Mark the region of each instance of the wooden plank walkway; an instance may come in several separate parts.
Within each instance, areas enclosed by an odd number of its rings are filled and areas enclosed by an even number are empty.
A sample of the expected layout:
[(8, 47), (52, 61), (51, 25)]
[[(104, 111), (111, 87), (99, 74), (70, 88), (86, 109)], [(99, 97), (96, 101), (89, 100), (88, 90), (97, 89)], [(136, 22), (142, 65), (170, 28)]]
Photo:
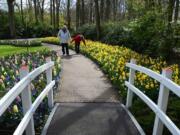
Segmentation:
[[(47, 135), (138, 135), (139, 133), (134, 124), (129, 116), (123, 108), (120, 103), (117, 91), (111, 84), (107, 78), (98, 67), (98, 66), (91, 61), (87, 58), (82, 55), (77, 55), (72, 51), (70, 51), (71, 56), (62, 56), (62, 69), (61, 86), (54, 100), (59, 103), (51, 122), (47, 131)], [(60, 47), (49, 45), (54, 50), (60, 52)]]

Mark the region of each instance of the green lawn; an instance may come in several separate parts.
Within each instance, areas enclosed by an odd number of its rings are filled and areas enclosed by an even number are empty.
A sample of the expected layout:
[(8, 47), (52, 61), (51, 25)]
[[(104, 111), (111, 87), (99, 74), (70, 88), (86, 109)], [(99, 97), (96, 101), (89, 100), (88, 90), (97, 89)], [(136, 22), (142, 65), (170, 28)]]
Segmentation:
[[(8, 55), (22, 53), (27, 52), (27, 47), (17, 47), (9, 45), (0, 45), (0, 57), (3, 56), (7, 56)], [(44, 46), (39, 46), (37, 47), (30, 47), (28, 48), (29, 52), (32, 52), (41, 51), (45, 49), (48, 50), (50, 49)]]

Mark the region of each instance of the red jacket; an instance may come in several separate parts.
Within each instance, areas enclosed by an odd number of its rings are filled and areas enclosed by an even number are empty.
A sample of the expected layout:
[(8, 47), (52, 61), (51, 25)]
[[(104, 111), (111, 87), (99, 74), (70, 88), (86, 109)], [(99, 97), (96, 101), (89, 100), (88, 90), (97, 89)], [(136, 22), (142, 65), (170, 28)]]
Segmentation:
[(82, 35), (76, 35), (72, 40), (72, 41), (76, 41), (74, 42), (79, 44), (81, 41), (85, 42), (85, 41)]

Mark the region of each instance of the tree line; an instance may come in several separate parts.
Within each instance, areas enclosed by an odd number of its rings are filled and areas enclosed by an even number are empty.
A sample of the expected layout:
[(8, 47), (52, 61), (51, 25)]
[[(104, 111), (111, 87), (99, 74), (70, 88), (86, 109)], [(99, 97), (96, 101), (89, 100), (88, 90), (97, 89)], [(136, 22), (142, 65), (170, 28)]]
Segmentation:
[[(118, 22), (126, 20), (134, 20), (145, 13), (143, 12), (156, 10), (164, 15), (164, 21), (170, 25), (172, 21), (173, 22), (177, 23), (179, 16), (179, 4), (180, 6), (179, 0), (79, 0), (73, 1), (75, 0), (29, 0), (24, 4), (24, 0), (20, 0), (20, 3), (17, 3), (16, 0), (6, 0), (8, 8), (8, 21), (9, 25), (10, 37), (16, 37), (16, 26), (15, 17), (18, 16), (21, 18), (20, 20), (22, 24), (22, 27), (25, 27), (27, 23), (34, 23), (34, 25), (42, 24), (46, 23), (47, 25), (52, 26), (52, 28), (55, 32), (59, 28), (62, 23), (65, 23), (69, 29), (73, 29), (75, 30), (82, 26), (86, 24), (96, 24), (97, 32), (97, 37), (99, 38), (101, 31), (101, 24), (108, 22)], [(1, 9), (0, 12), (3, 13)]]

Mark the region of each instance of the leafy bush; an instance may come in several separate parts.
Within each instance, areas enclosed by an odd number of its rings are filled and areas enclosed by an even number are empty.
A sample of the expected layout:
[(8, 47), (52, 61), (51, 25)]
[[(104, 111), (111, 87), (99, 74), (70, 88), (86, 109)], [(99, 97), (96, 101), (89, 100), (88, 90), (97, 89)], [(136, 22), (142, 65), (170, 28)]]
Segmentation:
[(93, 23), (92, 25), (87, 24), (85, 25), (81, 26), (83, 27), (79, 27), (79, 30), (78, 28), (77, 32), (82, 34), (87, 38), (92, 40), (96, 40), (96, 27)]
[[(51, 36), (56, 32), (53, 27), (54, 26), (49, 25), (49, 24), (46, 20), (44, 23), (40, 22), (38, 24), (33, 21), (28, 21), (28, 19), (26, 18), (24, 19), (28, 22), (23, 23), (22, 20), (21, 15), (17, 14), (15, 14), (15, 22), (16, 34), (16, 38), (25, 38), (42, 37)], [(0, 9), (0, 25), (1, 23), (0, 32), (0, 39), (7, 39), (11, 38), (10, 35), (9, 25), (8, 21), (8, 12)]]
[(6, 38), (10, 38), (9, 25), (7, 22), (8, 22), (8, 16), (7, 12), (6, 12), (2, 10), (0, 10), (0, 19), (1, 17), (0, 22), (1, 25), (0, 30), (0, 40), (2, 37), (2, 39)]
[(41, 23), (39, 24), (33, 24), (26, 26), (26, 27), (22, 25), (23, 24), (18, 25), (16, 29), (17, 29), (17, 37), (23, 38), (22, 37), (26, 38), (30, 38), (30, 37), (34, 38), (37, 37), (52, 36), (54, 32), (53, 27), (46, 24)]
[(0, 45), (12, 45), (22, 47), (30, 47), (37, 46), (41, 46), (41, 41), (35, 40), (0, 40)]

